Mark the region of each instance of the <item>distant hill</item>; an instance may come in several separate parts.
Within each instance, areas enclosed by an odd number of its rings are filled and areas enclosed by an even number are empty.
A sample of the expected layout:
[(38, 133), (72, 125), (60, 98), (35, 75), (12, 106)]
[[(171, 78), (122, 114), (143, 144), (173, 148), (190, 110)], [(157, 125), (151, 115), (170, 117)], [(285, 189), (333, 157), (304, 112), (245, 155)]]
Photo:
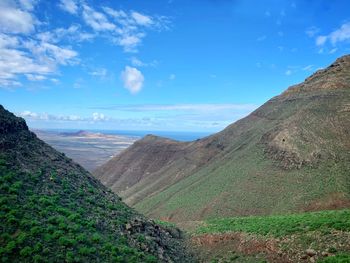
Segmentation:
[(248, 116), (232, 124), (217, 134), (195, 141), (186, 143), (174, 141), (154, 136), (146, 136), (96, 170), (94, 174), (101, 182), (122, 196), (127, 203), (150, 216), (173, 221), (196, 220), (218, 217), (245, 215), (260, 215), (300, 211), (331, 209), (350, 207), (350, 55), (338, 59), (327, 68), (316, 72), (302, 83), (291, 87), (280, 95), (271, 99)]
[(119, 197), (110, 191), (91, 175), (81, 167), (37, 138), (34, 133), (30, 132), (24, 120), (16, 117), (0, 105), (0, 256), (1, 262), (194, 262), (184, 249), (181, 232), (175, 228), (161, 226), (137, 213), (122, 202)]
[(78, 130), (80, 131), (72, 132), (61, 132), (60, 135), (67, 136), (88, 136), (86, 135), (93, 134), (89, 132), (84, 130)]

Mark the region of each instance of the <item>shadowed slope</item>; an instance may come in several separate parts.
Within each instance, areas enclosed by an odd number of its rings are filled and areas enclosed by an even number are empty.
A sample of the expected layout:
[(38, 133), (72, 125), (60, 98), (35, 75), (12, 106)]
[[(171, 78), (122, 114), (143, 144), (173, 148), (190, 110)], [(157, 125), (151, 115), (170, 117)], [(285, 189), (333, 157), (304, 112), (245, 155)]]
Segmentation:
[(182, 244), (181, 233), (176, 229), (162, 227), (145, 218), (123, 203), (118, 196), (110, 191), (81, 167), (37, 138), (34, 133), (30, 132), (24, 120), (16, 117), (0, 105), (0, 204), (1, 208), (0, 217), (0, 257), (2, 262), (193, 262), (192, 258), (188, 256)]

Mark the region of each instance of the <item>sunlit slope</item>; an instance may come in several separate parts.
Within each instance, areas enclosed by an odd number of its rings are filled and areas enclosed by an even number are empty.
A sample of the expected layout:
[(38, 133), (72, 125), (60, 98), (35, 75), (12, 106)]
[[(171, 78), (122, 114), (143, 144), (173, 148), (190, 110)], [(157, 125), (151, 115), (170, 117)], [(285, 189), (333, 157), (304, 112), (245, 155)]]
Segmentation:
[[(155, 171), (143, 170), (133, 162), (131, 157), (139, 156), (155, 161), (160, 157), (156, 154), (164, 149), (164, 139), (160, 138), (153, 139), (162, 142), (158, 145), (159, 149), (149, 156), (146, 149), (154, 145), (145, 138), (106, 164), (111, 172), (107, 173), (95, 172), (97, 178), (103, 178), (102, 182), (116, 190), (130, 204), (134, 205), (138, 210), (154, 217), (177, 221), (237, 215), (255, 215), (307, 210), (319, 210), (346, 207), (350, 207), (350, 56), (344, 56), (327, 68), (317, 72), (302, 83), (290, 88), (282, 94), (270, 100), (247, 117), (229, 126), (221, 132), (201, 140), (181, 145), (180, 149), (172, 153), (170, 160), (157, 163), (158, 167)], [(138, 178), (135, 182), (127, 187), (120, 187), (118, 178), (110, 185), (107, 181), (124, 176), (130, 180)], [(133, 168), (127, 173), (119, 170), (121, 166)]]

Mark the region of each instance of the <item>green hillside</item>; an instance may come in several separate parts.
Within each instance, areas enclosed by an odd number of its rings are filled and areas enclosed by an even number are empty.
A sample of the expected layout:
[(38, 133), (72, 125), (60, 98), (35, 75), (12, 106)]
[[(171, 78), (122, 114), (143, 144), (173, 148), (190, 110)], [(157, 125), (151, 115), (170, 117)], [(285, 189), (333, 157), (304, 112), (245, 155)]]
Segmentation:
[[(155, 137), (147, 137), (141, 140), (97, 170), (95, 174), (103, 183), (121, 195), (124, 200), (138, 210), (152, 217), (177, 222), (231, 216), (281, 214), (281, 213), (346, 208), (350, 206), (350, 55), (340, 58), (327, 68), (317, 72), (300, 84), (291, 87), (279, 96), (274, 97), (248, 116), (236, 122), (217, 134), (189, 143), (179, 143)], [(150, 168), (147, 163), (156, 163)]]
[(102, 185), (81, 167), (73, 162), (38, 139), (28, 129), (23, 119), (16, 117), (0, 106), (0, 256), (1, 262), (194, 262), (182, 245), (182, 235), (180, 231), (174, 228), (159, 225), (137, 213), (122, 202), (119, 197)]
[(245, 217), (227, 218), (208, 220), (201, 222), (196, 222), (197, 226), (192, 232), (192, 243), (201, 256), (203, 262), (321, 262), (350, 262), (350, 209), (345, 210), (313, 212), (297, 214), (269, 216), (255, 216)]

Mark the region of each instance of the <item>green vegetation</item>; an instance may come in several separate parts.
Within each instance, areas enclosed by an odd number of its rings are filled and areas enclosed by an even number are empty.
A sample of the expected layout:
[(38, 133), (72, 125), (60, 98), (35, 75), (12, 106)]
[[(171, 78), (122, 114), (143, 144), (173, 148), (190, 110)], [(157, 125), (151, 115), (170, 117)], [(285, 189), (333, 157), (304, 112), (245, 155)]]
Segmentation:
[(339, 254), (333, 257), (329, 257), (325, 259), (319, 261), (319, 263), (349, 263), (350, 261), (350, 254), (348, 253), (342, 253), (340, 254)]
[[(283, 215), (239, 217), (216, 219), (212, 219), (201, 222), (196, 229), (191, 231), (194, 242), (203, 258), (206, 258), (214, 255), (213, 259), (220, 257), (219, 262), (246, 262), (245, 260), (261, 258), (261, 260), (266, 259), (277, 258), (277, 262), (300, 262), (301, 257), (306, 260), (312, 256), (308, 255), (307, 251), (311, 249), (315, 262), (327, 263), (350, 262), (350, 209), (314, 212)], [(207, 245), (206, 241), (210, 240), (214, 245), (201, 247), (201, 243), (197, 240), (201, 240)], [(240, 258), (236, 256), (240, 254)], [(235, 253), (234, 258), (232, 253)]]
[(168, 227), (176, 227), (176, 224), (171, 222), (168, 222), (160, 220), (155, 220), (155, 224), (156, 223), (161, 226)]
[(347, 210), (313, 212), (307, 213), (284, 215), (259, 217), (255, 216), (249, 217), (242, 217), (230, 218), (216, 219), (205, 221), (205, 224), (197, 229), (198, 234), (210, 233), (239, 232), (243, 232), (264, 235), (270, 235), (275, 237), (279, 237), (293, 234), (311, 231), (321, 231), (326, 232), (331, 230), (350, 231), (350, 209), (345, 209)]
[[(112, 262), (157, 262), (155, 256), (141, 251), (135, 247), (130, 246), (128, 239), (120, 231), (133, 215), (133, 211), (116, 198), (105, 198), (103, 193), (88, 181), (84, 182), (77, 186), (72, 183), (76, 175), (72, 174), (69, 178), (60, 177), (57, 173), (52, 172), (49, 181), (43, 172), (32, 174), (10, 170), (7, 166), (5, 160), (0, 158), (0, 262), (7, 262)], [(144, 237), (141, 241), (146, 242)]]
[(30, 132), (24, 120), (7, 111), (0, 104), (0, 262), (133, 262), (156, 262), (160, 259), (169, 262), (194, 262), (185, 249), (180, 234), (176, 230), (160, 226), (142, 216), (122, 202), (120, 198), (109, 190), (83, 168), (38, 139), (34, 133)]
[[(349, 107), (350, 95), (350, 66), (348, 58), (345, 64), (334, 64), (307, 81), (268, 101), (247, 117), (236, 122), (217, 134), (187, 144), (172, 142), (160, 138), (144, 139), (108, 163), (108, 169), (102, 169), (100, 176), (105, 176), (106, 181), (113, 182), (112, 189), (120, 192), (126, 201), (139, 211), (154, 218), (170, 218), (175, 222), (203, 220), (214, 218), (236, 216), (283, 214), (293, 212), (348, 208), (350, 201), (350, 156), (349, 145), (350, 115)], [(125, 180), (134, 176), (142, 179), (136, 183), (130, 180), (133, 185), (125, 184)], [(117, 170), (115, 180), (111, 180), (110, 171)], [(150, 160), (157, 165), (157, 170), (149, 165)], [(142, 167), (151, 167), (144, 175)], [(134, 159), (145, 160), (133, 163)], [(102, 170), (108, 171), (105, 175)]]

